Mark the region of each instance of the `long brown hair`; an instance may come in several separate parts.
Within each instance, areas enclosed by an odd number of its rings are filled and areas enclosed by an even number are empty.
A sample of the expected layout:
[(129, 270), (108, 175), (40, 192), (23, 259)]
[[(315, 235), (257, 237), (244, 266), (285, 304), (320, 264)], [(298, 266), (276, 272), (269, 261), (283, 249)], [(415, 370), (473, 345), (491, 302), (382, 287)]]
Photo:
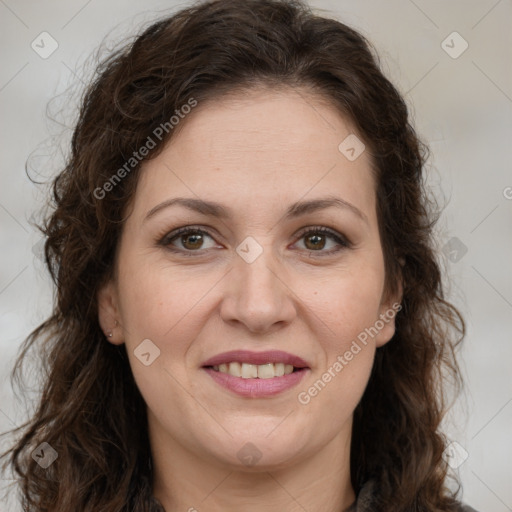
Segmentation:
[[(446, 442), (439, 428), (447, 406), (444, 381), (448, 375), (456, 385), (462, 383), (454, 352), (466, 329), (460, 313), (444, 298), (441, 268), (436, 256), (433, 228), (440, 214), (425, 185), (424, 167), (429, 152), (411, 126), (405, 101), (380, 70), (373, 47), (357, 32), (337, 20), (316, 16), (305, 3), (291, 0), (222, 0), (198, 3), (150, 25), (137, 39), (111, 54), (98, 65), (96, 76), (85, 92), (66, 165), (53, 181), (52, 210), (41, 227), (46, 237), (45, 260), (57, 291), (52, 315), (25, 339), (10, 377), (19, 380), (29, 349), (36, 349), (45, 381), (34, 417), (13, 431), (22, 431), (15, 445), (2, 455), (17, 473), (24, 510), (43, 512), (137, 512), (162, 510), (152, 495), (152, 472), (145, 403), (132, 377), (125, 347), (107, 343), (98, 323), (97, 291), (111, 274), (124, 215), (137, 185), (139, 165), (134, 165), (106, 193), (104, 186), (163, 123), (192, 98), (199, 103), (233, 91), (262, 86), (311, 89), (352, 121), (372, 154), (376, 183), (379, 226), (385, 261), (387, 291), (394, 292), (400, 278), (404, 282), (402, 310), (396, 319), (396, 333), (390, 342), (377, 350), (373, 370), (365, 394), (355, 410), (351, 454), (351, 480), (356, 494), (369, 478), (378, 481), (377, 511), (450, 511), (456, 502), (446, 483), (447, 468), (442, 457)], [(44, 470), (30, 455), (44, 441), (58, 453), (58, 458)], [(155, 157), (175, 132), (168, 124), (166, 129), (145, 158)]]

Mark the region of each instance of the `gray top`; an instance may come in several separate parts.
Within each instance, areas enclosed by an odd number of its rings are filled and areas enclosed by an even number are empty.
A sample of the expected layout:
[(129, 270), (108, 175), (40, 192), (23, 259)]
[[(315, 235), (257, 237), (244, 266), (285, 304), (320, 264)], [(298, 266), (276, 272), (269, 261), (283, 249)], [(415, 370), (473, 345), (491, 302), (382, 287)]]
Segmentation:
[[(375, 488), (375, 483), (372, 479), (364, 485), (361, 489), (358, 495), (356, 501), (344, 512), (376, 512), (373, 508), (374, 504)], [(476, 510), (464, 504), (460, 504), (459, 512), (477, 512)]]

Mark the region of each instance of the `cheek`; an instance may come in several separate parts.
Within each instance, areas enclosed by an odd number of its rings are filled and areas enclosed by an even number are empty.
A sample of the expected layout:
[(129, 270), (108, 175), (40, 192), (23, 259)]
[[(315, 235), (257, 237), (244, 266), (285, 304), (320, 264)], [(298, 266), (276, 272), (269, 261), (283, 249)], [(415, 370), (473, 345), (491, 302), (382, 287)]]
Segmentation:
[[(178, 392), (184, 386), (189, 387), (187, 361), (187, 354), (204, 323), (206, 301), (200, 301), (216, 281), (212, 277), (205, 276), (192, 279), (190, 275), (147, 258), (131, 259), (129, 255), (119, 266), (119, 293), (121, 314), (123, 321), (126, 348), (132, 372), (137, 385), (150, 409), (160, 418), (168, 416), (169, 390), (175, 389), (173, 406), (177, 412), (185, 414), (189, 395)], [(144, 340), (150, 340), (160, 352), (154, 352), (153, 345), (148, 345), (151, 363), (147, 366), (142, 363), (137, 354), (141, 354), (139, 347)]]
[[(371, 372), (375, 351), (373, 346), (369, 345), (361, 348), (357, 354), (353, 354), (350, 362), (345, 357), (345, 351), (340, 351), (331, 363), (322, 371), (317, 373), (316, 378), (311, 380), (308, 387), (304, 387), (298, 390), (297, 400), (299, 411), (311, 417), (316, 418), (315, 429), (319, 437), (336, 435), (341, 425), (350, 420), (354, 411), (361, 399), (366, 388)], [(341, 359), (337, 360), (338, 355)]]
[(125, 321), (128, 343), (133, 342), (132, 338), (151, 338), (162, 341), (167, 337), (181, 339), (179, 332), (198, 323), (186, 321), (189, 317), (201, 315), (202, 306), (201, 299), (215, 285), (216, 277), (205, 273), (200, 276), (190, 274), (159, 262), (145, 261), (141, 258), (138, 265), (128, 260), (120, 267), (120, 289), (121, 314)]
[[(373, 265), (366, 260), (367, 264), (363, 264), (363, 260), (360, 265), (334, 272), (319, 281), (308, 281), (308, 290), (303, 291), (303, 297), (311, 297), (308, 301), (310, 307), (323, 322), (326, 327), (327, 340), (332, 344), (332, 348), (341, 349), (366, 328), (374, 324), (378, 317), (384, 280), (384, 273), (377, 260)], [(312, 291), (310, 285), (315, 285)]]
[(378, 316), (384, 278), (383, 268), (377, 257), (373, 260), (361, 258), (361, 264), (333, 273), (330, 277), (317, 282), (313, 291), (303, 290), (303, 296), (311, 297), (308, 306), (319, 320), (318, 325), (324, 335), (317, 338), (324, 354), (319, 368), (315, 369), (315, 378), (310, 387), (301, 389), (302, 395), (298, 397), (299, 403), (315, 414), (322, 415), (327, 410), (333, 420), (342, 421), (353, 411), (362, 396), (370, 375), (375, 355), (375, 341), (368, 333), (367, 329), (374, 325)]
[(363, 381), (372, 364), (375, 348), (375, 343), (371, 337), (367, 336), (366, 330), (373, 325), (378, 317), (379, 298), (374, 291), (374, 286), (364, 287), (360, 281), (358, 287), (352, 286), (348, 283), (343, 283), (332, 291), (330, 301), (326, 304), (327, 310), (318, 314), (329, 328), (328, 335), (324, 337), (322, 342), (326, 357), (326, 369), (341, 361), (342, 369), (338, 366), (333, 370), (338, 374), (343, 374), (345, 378), (357, 381), (362, 371)]
[[(325, 290), (322, 299), (310, 307), (316, 307), (315, 314), (322, 322), (318, 324), (325, 335), (317, 337), (319, 347), (323, 354), (319, 367), (314, 369), (314, 378), (298, 390), (297, 400), (304, 412), (319, 419), (318, 431), (326, 435), (334, 435), (339, 425), (344, 423), (350, 417), (360, 400), (367, 385), (373, 364), (376, 348), (375, 341), (364, 331), (375, 323), (379, 304), (378, 290), (374, 282), (356, 282), (350, 277), (339, 281)], [(319, 291), (315, 297), (321, 296)]]

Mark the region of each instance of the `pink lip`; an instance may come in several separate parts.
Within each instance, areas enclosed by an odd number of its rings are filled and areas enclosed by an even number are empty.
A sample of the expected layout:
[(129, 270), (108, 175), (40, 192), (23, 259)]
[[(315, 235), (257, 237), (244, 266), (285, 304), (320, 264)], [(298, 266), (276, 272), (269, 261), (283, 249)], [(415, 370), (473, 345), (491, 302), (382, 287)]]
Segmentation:
[[(214, 366), (232, 362), (236, 362), (259, 365), (270, 363), (279, 363), (290, 364), (297, 368), (309, 368), (309, 364), (301, 358), (292, 354), (285, 352), (276, 350), (260, 352), (253, 352), (245, 350), (236, 350), (219, 354), (209, 359), (202, 364), (203, 367)], [(272, 379), (261, 379), (271, 381)], [(284, 378), (284, 376), (278, 378), (280, 379)]]
[(297, 385), (309, 371), (309, 369), (304, 369), (296, 371), (290, 374), (268, 379), (263, 379), (255, 378), (245, 379), (216, 371), (211, 368), (204, 368), (205, 371), (220, 385), (241, 396), (253, 398), (268, 397), (278, 394)]

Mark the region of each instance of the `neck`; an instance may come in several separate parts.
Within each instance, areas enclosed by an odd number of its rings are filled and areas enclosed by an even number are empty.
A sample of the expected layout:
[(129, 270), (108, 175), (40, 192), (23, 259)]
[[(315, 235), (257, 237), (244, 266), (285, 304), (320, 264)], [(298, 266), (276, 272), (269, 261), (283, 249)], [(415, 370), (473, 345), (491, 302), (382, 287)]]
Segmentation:
[(150, 437), (152, 447), (154, 475), (153, 493), (168, 512), (197, 512), (201, 510), (212, 512), (227, 512), (243, 510), (247, 512), (305, 512), (343, 512), (354, 502), (355, 497), (350, 478), (350, 444), (351, 424), (327, 445), (313, 455), (299, 459), (295, 464), (278, 467), (239, 467), (221, 463), (216, 460), (207, 459), (189, 451), (166, 434), (154, 424), (150, 429)]

